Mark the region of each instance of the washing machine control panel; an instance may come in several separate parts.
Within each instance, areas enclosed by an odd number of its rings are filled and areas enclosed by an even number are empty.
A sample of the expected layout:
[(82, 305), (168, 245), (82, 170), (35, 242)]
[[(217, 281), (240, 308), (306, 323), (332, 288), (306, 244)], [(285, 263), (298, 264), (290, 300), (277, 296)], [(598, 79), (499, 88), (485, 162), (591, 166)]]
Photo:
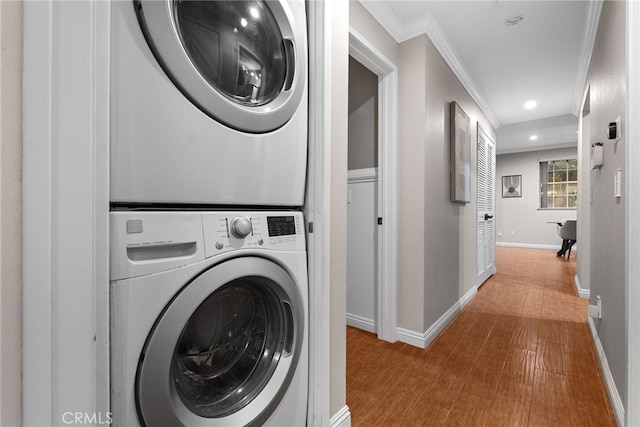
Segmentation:
[(234, 250), (243, 249), (258, 249), (294, 251), (305, 251), (304, 222), (302, 212), (249, 212), (240, 214), (232, 212), (204, 212), (203, 221), (206, 257)]

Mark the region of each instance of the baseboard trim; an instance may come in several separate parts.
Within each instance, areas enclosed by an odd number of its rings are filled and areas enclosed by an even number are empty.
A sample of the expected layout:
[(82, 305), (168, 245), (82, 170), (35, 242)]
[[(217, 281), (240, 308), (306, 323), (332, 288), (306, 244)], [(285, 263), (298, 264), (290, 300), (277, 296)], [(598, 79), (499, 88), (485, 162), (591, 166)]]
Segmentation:
[(576, 274), (574, 277), (574, 283), (579, 296), (584, 299), (590, 299), (590, 289), (586, 289), (582, 288), (578, 275)]
[(377, 333), (377, 327), (375, 321), (364, 317), (349, 313), (347, 313), (346, 318), (346, 325), (354, 327), (373, 333)]
[(618, 426), (623, 426), (625, 421), (625, 409), (611, 372), (608, 363), (604, 349), (600, 340), (594, 320), (589, 317), (588, 322), (594, 344), (604, 378), (606, 387), (610, 398), (616, 420)]
[(477, 288), (473, 287), (432, 325), (432, 326), (422, 333), (398, 327), (398, 337), (399, 341), (421, 348), (426, 348), (438, 335), (473, 298), (477, 293)]
[(560, 245), (554, 245), (532, 244), (522, 243), (504, 242), (496, 242), (496, 246), (513, 247), (525, 248), (540, 249), (551, 249), (556, 250), (560, 249)]
[(347, 405), (346, 405), (330, 418), (330, 427), (351, 427), (351, 418), (350, 411)]

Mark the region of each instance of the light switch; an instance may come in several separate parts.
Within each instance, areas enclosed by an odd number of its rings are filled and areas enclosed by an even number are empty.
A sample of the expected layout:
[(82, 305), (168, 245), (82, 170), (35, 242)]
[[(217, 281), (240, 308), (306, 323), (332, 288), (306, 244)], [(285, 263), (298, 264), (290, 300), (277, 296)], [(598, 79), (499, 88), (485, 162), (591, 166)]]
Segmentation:
[(622, 172), (620, 168), (618, 168), (615, 173), (614, 178), (614, 197), (619, 198), (621, 197), (621, 182), (622, 176), (621, 174)]

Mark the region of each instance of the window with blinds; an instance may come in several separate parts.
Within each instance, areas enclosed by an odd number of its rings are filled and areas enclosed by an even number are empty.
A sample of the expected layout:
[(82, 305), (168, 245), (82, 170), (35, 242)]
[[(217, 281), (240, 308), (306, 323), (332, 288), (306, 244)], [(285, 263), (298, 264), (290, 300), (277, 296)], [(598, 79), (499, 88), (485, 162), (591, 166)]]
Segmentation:
[(559, 209), (576, 208), (577, 204), (578, 181), (578, 164), (577, 159), (565, 159), (540, 162), (540, 208), (555, 209)]

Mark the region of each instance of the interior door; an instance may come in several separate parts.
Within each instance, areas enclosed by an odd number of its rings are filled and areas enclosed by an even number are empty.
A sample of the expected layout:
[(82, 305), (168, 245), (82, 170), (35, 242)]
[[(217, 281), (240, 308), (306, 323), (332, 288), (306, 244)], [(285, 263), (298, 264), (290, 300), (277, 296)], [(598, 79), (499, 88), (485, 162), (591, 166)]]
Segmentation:
[(476, 287), (480, 285), (496, 272), (495, 259), (495, 144), (478, 124), (477, 133), (478, 192), (477, 201), (477, 272)]

